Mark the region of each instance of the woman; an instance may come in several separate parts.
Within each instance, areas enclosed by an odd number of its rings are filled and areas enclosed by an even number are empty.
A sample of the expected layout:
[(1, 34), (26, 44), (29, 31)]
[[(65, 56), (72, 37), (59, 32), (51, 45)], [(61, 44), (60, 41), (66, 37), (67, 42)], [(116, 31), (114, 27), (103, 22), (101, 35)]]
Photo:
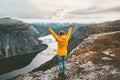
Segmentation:
[(56, 40), (58, 44), (57, 52), (57, 56), (59, 64), (59, 71), (60, 69), (59, 75), (60, 77), (64, 76), (64, 72), (66, 69), (66, 59), (67, 53), (68, 41), (69, 41), (72, 30), (72, 25), (70, 25), (67, 35), (64, 30), (62, 30), (58, 33), (60, 34), (58, 36), (49, 26), (48, 29), (49, 31), (53, 36)]

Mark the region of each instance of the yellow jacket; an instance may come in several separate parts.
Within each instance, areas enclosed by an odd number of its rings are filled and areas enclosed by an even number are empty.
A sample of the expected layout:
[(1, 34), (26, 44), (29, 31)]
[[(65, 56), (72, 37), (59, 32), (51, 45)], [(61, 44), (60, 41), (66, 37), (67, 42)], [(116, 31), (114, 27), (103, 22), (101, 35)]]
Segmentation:
[(65, 35), (58, 36), (50, 27), (48, 29), (49, 31), (53, 36), (56, 40), (58, 45), (57, 51), (57, 55), (60, 56), (66, 56), (67, 55), (67, 51), (68, 43), (72, 30), (72, 27), (69, 27), (68, 33)]

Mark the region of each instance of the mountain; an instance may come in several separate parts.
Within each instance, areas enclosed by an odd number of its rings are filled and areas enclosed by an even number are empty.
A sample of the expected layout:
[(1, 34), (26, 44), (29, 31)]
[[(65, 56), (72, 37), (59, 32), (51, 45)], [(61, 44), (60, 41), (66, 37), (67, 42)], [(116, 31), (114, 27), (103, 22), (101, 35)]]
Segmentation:
[[(93, 24), (81, 24), (77, 23), (79, 24), (75, 23), (77, 24), (74, 23), (73, 25), (73, 29), (71, 37), (69, 42), (68, 49), (68, 57), (71, 56), (72, 53), (69, 53), (78, 46), (84, 39), (89, 38), (87, 37), (93, 34), (103, 33), (108, 32), (120, 31), (120, 20), (115, 20), (117, 21), (103, 22), (105, 23)], [(43, 64), (39, 67), (33, 70), (34, 71), (43, 70), (44, 71), (48, 69), (57, 65), (57, 60), (55, 56), (54, 58), (44, 64)]]
[[(103, 33), (108, 32), (120, 31), (120, 20), (116, 20), (116, 21), (107, 22), (96, 24), (84, 24), (86, 25), (82, 24), (78, 24), (74, 25), (73, 26), (74, 31), (72, 33), (71, 38), (69, 42), (68, 49), (68, 56), (69, 58), (72, 54), (72, 50), (74, 50), (84, 39), (89, 38), (87, 37), (93, 34)], [(43, 64), (39, 67), (33, 70), (34, 71), (40, 71), (38, 70), (43, 71), (44, 71), (51, 68), (55, 66), (57, 66), (57, 62), (56, 55), (54, 58), (44, 64)]]
[(82, 40), (86, 38), (90, 35), (94, 34), (107, 32), (120, 31), (120, 20), (117, 20), (115, 21), (106, 22), (97, 24), (80, 25), (82, 24), (76, 26), (78, 27), (75, 27), (76, 29), (73, 33), (72, 35), (69, 44), (70, 42), (68, 49), (69, 49), (68, 52), (69, 52), (75, 48), (76, 46), (80, 44)]
[[(85, 24), (75, 23), (71, 23), (72, 24), (73, 26), (72, 36), (71, 37), (68, 48), (68, 53), (78, 45), (79, 45), (79, 44), (83, 39), (88, 37), (89, 35), (93, 34), (106, 32), (119, 31), (120, 29), (120, 20), (115, 20), (117, 21), (102, 22), (104, 23), (94, 24)], [(61, 29), (65, 30), (67, 33), (68, 28), (70, 24), (70, 23), (36, 23), (31, 23), (31, 25), (35, 27), (39, 32), (43, 36), (50, 34), (48, 31), (48, 26), (52, 27), (54, 31), (58, 34)]]
[(34, 26), (39, 32), (41, 35), (39, 36), (43, 37), (41, 36), (45, 36), (51, 33), (48, 32), (48, 26), (49, 26), (58, 34), (61, 29), (65, 30), (66, 32), (69, 25), (69, 23), (31, 23), (30, 25)]
[[(120, 21), (119, 20), (115, 21), (111, 21), (97, 24), (75, 24), (74, 22), (73, 26), (73, 30), (69, 44), (68, 48), (68, 52), (71, 53), (67, 56), (70, 57), (76, 53), (73, 52), (75, 49), (77, 53), (76, 46), (78, 49), (77, 45), (78, 47), (82, 42), (82, 44), (86, 44), (87, 43), (83, 41), (87, 38), (89, 39), (88, 37), (93, 34), (95, 35), (96, 34), (109, 33), (113, 32), (120, 31)], [(37, 75), (41, 74), (41, 75), (43, 74), (47, 74), (47, 70), (46, 72), (47, 69), (49, 73), (52, 74), (51, 71), (53, 69), (53, 72), (57, 74), (58, 71), (54, 72), (54, 69), (52, 67), (57, 66), (57, 61), (55, 57), (54, 58), (47, 62), (41, 65), (39, 65), (41, 66), (37, 68), (32, 71), (34, 76), (34, 73), (36, 77), (36, 74), (33, 72), (38, 71), (39, 71)], [(39, 23), (37, 23), (37, 27), (35, 22), (35, 25), (31, 24), (30, 25), (37, 29), (39, 31), (40, 35), (40, 36), (44, 36), (50, 34), (47, 32), (48, 22), (46, 25), (44, 22), (43, 26), (47, 25), (46, 26), (44, 29), (42, 26), (41, 27)], [(56, 26), (52, 23), (51, 22), (51, 26), (55, 31), (57, 33), (59, 32), (58, 28), (63, 29), (67, 31), (69, 25), (68, 25), (64, 27), (64, 23), (59, 25), (63, 25), (63, 27), (61, 28), (59, 27), (61, 26), (55, 27)], [(72, 67), (73, 66), (74, 68), (74, 64), (72, 65), (70, 65), (69, 69), (72, 70), (71, 66)], [(90, 61), (90, 63), (88, 60), (88, 64), (96, 64), (94, 63)], [(88, 49), (89, 50), (87, 46), (85, 49)], [(107, 59), (108, 59), (112, 60), (111, 59), (107, 57)], [(103, 59), (106, 59), (106, 57), (104, 58), (103, 56)], [(83, 63), (83, 65), (85, 64), (87, 63)], [(76, 69), (79, 67), (75, 67)], [(27, 76), (22, 75), (25, 77)], [(72, 59), (71, 57), (70, 61)], [(99, 51), (99, 46), (98, 49)], [(56, 67), (54, 68), (57, 69)], [(52, 26), (53, 24), (54, 26)], [(45, 35), (44, 33), (45, 31)], [(98, 45), (100, 45), (99, 43)], [(70, 75), (72, 75), (71, 73)], [(44, 76), (46, 75), (42, 75)], [(49, 24), (50, 26), (50, 23)], [(77, 63), (78, 65), (78, 62)], [(76, 66), (76, 63), (75, 64)], [(51, 70), (48, 70), (49, 69)], [(68, 72), (69, 74), (69, 71)], [(29, 76), (28, 77), (29, 79)]]
[(16, 78), (15, 80), (27, 80), (25, 79), (34, 80), (38, 80), (36, 79), (44, 80), (42, 79), (51, 80), (120, 80), (120, 53), (119, 55), (120, 49), (120, 31), (113, 31), (115, 32), (110, 32), (94, 34), (87, 37), (89, 38), (83, 39), (83, 40), (72, 52), (72, 57), (71, 55), (68, 59), (67, 66), (67, 71), (65, 72), (66, 76), (65, 78), (58, 77), (59, 69), (58, 71), (58, 66), (52, 68), (45, 71), (39, 71), (27, 73), (21, 75)]
[(5, 72), (12, 71), (12, 70), (20, 68), (30, 63), (33, 58), (37, 55), (37, 53), (47, 48), (47, 45), (41, 43), (43, 42), (38, 40), (39, 31), (38, 33), (37, 29), (30, 25), (19, 20), (8, 18), (0, 18), (0, 74), (4, 73)]

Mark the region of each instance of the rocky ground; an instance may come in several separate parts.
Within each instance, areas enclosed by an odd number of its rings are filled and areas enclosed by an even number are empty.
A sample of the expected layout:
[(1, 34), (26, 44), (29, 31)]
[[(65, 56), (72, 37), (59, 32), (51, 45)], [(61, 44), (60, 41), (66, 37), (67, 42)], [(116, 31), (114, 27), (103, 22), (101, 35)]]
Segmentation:
[(74, 50), (72, 56), (69, 57), (67, 63), (67, 69), (65, 73), (66, 77), (64, 79), (59, 77), (58, 78), (59, 69), (58, 71), (58, 66), (54, 67), (43, 72), (41, 71), (32, 72), (20, 75), (14, 80), (120, 80), (120, 46), (120, 36), (119, 38), (120, 33), (119, 31), (117, 32), (108, 33), (98, 34), (92, 35), (86, 39), (75, 49)]
[[(68, 63), (67, 66), (67, 71), (65, 72), (66, 76), (65, 80), (120, 80), (120, 71), (117, 67), (116, 69), (113, 65), (108, 65), (98, 64), (96, 65), (92, 62), (90, 61), (85, 64), (79, 64), (78, 62), (74, 63)], [(15, 80), (64, 80), (58, 77), (58, 67), (53, 67), (53, 68), (44, 72), (41, 71), (35, 72), (24, 74), (20, 75), (22, 76), (17, 77), (17, 79)]]

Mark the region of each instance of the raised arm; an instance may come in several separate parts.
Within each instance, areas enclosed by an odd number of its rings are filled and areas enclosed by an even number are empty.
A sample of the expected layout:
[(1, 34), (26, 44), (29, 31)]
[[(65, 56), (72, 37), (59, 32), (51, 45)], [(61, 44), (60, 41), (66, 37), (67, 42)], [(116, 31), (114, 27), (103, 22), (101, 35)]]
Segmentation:
[(49, 32), (50, 32), (57, 41), (59, 40), (59, 36), (51, 29), (53, 28), (48, 27)]
[(72, 25), (70, 24), (67, 35), (67, 36), (69, 40), (72, 30)]

